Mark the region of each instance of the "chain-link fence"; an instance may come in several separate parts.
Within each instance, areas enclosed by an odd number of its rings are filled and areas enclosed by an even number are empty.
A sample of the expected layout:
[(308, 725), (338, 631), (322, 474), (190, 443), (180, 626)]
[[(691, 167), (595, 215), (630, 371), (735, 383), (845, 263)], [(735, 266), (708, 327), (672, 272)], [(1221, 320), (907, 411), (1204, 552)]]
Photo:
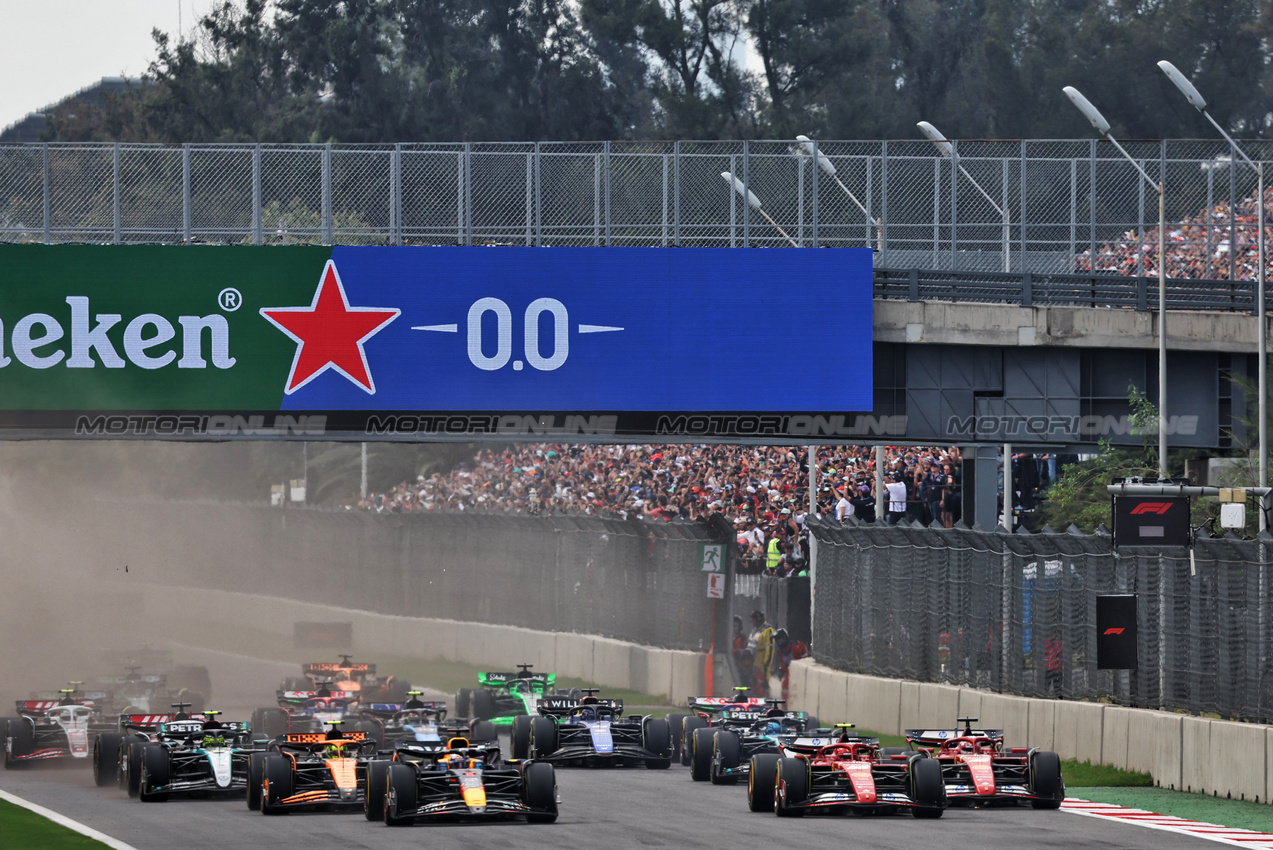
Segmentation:
[[(815, 656), (823, 663), (852, 672), (971, 686), (1020, 695), (1110, 699), (1118, 703), (1265, 721), (1273, 717), (1273, 671), (1270, 666), (1268, 542), (1199, 539), (1194, 550), (1112, 550), (1109, 536), (1062, 533), (1031, 534), (812, 522), (819, 546), (814, 613)], [(1097, 670), (1095, 609), (1098, 594), (1134, 593), (1138, 600), (1138, 670)]]
[[(953, 142), (951, 157), (924, 141), (795, 143), (782, 141), (412, 144), (386, 146), (50, 144), (0, 146), (0, 240), (40, 242), (314, 244), (452, 244), (700, 246), (857, 246), (877, 249), (879, 267), (1046, 274), (1096, 270), (1131, 275), (1153, 274), (1156, 260), (1157, 195), (1106, 140), (1034, 140)], [(1154, 180), (1164, 179), (1171, 277), (1238, 280), (1256, 276), (1241, 248), (1255, 242), (1252, 209), (1256, 178), (1222, 140), (1129, 141), (1125, 147)], [(748, 204), (721, 175), (730, 171), (753, 193), (759, 205)], [(1264, 143), (1248, 143), (1247, 153), (1261, 162), (1273, 153)]]
[(148, 502), (144, 504), (94, 505), (78, 513), (83, 537), (97, 541), (94, 558), (130, 560), (138, 580), (243, 591), (402, 616), (431, 617), (592, 634), (661, 647), (699, 651), (711, 644), (712, 610), (698, 562), (698, 544), (719, 539), (719, 530), (708, 525), (558, 516), (550, 517), (429, 513), (391, 516), (316, 509), (268, 509), (258, 505)]

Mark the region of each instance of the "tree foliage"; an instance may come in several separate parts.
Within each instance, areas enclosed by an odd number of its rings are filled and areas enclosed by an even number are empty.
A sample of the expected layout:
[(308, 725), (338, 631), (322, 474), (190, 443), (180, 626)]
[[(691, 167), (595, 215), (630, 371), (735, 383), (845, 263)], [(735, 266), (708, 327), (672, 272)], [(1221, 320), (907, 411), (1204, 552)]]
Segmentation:
[(1168, 58), (1196, 81), (1217, 120), (1247, 138), (1266, 133), (1273, 110), (1273, 0), (802, 0), (241, 0), (212, 9), (186, 41), (155, 32), (156, 55), (142, 83), (98, 107), (71, 103), (50, 117), (50, 139), (185, 142), (355, 142), (722, 138), (786, 138), (801, 132), (837, 138), (915, 138), (915, 121), (930, 120), (949, 136), (964, 138), (1064, 138), (1090, 135), (1084, 119), (1064, 101), (1060, 88), (1074, 84), (1103, 109), (1120, 136), (1142, 138), (1211, 136), (1206, 124), (1153, 65)]

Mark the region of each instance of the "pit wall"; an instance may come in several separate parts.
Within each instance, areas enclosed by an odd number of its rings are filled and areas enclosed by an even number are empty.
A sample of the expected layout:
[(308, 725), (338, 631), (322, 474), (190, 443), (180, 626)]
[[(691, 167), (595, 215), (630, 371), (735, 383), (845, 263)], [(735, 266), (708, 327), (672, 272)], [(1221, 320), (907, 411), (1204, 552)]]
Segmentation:
[(803, 659), (793, 662), (790, 674), (790, 708), (814, 713), (823, 723), (846, 722), (884, 734), (901, 734), (904, 728), (951, 728), (957, 717), (977, 717), (983, 727), (1003, 728), (1007, 746), (1026, 746), (1054, 750), (1060, 757), (1149, 773), (1159, 787), (1266, 803), (1273, 797), (1273, 727), (1096, 703), (1018, 697), (953, 686), (896, 680), (846, 673)]
[(372, 657), (381, 654), (441, 659), (506, 670), (520, 663), (532, 663), (536, 670), (658, 696), (680, 695), (673, 701), (680, 704), (688, 694), (702, 694), (705, 654), (645, 646), (593, 635), (536, 631), (517, 627), (441, 619), (383, 615), (370, 612), (245, 593), (152, 585), (139, 592), (148, 620), (176, 635), (190, 631), (192, 626), (226, 632), (243, 629), (266, 633), (277, 639), (276, 646), (292, 647), (294, 623), (310, 621), (352, 622), (355, 653)]

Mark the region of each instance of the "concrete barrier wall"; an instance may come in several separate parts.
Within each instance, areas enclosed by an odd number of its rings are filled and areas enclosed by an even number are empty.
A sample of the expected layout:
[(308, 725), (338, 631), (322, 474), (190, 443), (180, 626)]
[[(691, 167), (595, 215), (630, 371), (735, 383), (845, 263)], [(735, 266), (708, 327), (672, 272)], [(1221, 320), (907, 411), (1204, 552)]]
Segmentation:
[(883, 734), (899, 734), (902, 729), (922, 726), (953, 727), (957, 717), (977, 717), (983, 727), (1004, 728), (1007, 745), (1055, 750), (1061, 757), (1149, 773), (1158, 787), (1268, 803), (1273, 797), (1273, 727), (1095, 703), (1025, 698), (945, 685), (903, 681), (846, 673), (803, 659), (793, 663), (791, 674), (791, 708), (814, 712), (823, 723), (850, 722)]
[(428, 618), (396, 616), (236, 592), (155, 586), (132, 592), (134, 602), (141, 605), (147, 619), (180, 634), (194, 626), (214, 627), (222, 631), (239, 628), (265, 632), (290, 647), (294, 621), (352, 621), (355, 652), (370, 655), (385, 653), (442, 659), (503, 669), (517, 663), (532, 663), (539, 669), (608, 686), (668, 697), (674, 704), (681, 704), (687, 696), (703, 694), (704, 653), (650, 647), (587, 634), (541, 632), (519, 627)]

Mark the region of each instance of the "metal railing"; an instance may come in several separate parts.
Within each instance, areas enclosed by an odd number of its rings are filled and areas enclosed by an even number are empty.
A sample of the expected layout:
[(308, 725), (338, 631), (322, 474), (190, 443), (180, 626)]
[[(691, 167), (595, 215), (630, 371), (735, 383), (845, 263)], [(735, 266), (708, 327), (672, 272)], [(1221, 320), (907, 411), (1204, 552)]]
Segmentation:
[[(403, 144), (385, 146), (46, 144), (0, 146), (0, 240), (36, 242), (314, 244), (430, 244), (779, 246), (789, 244), (768, 217), (800, 246), (868, 246), (877, 250), (880, 267), (1052, 274), (1104, 270), (1132, 276), (1152, 271), (1150, 224), (1156, 219), (1132, 166), (1104, 140), (955, 142), (949, 159), (926, 141), (822, 142), (813, 150), (835, 169), (834, 177), (791, 141)], [(1224, 141), (1129, 142), (1128, 150), (1149, 173), (1166, 178), (1173, 277), (1232, 280), (1255, 277), (1245, 250), (1254, 243), (1254, 226), (1230, 227), (1256, 192), (1251, 171), (1234, 166)], [(763, 205), (755, 210), (720, 176), (727, 171), (737, 176)], [(1257, 142), (1251, 153), (1268, 159)]]
[[(1268, 722), (1273, 716), (1273, 669), (1270, 665), (1268, 542), (1200, 538), (1193, 549), (1125, 549), (1115, 555), (1107, 534), (1033, 533), (812, 522), (819, 545), (813, 630), (818, 661), (851, 672), (970, 686), (1019, 695), (1111, 700), (1118, 703)], [(1127, 671), (1097, 669), (1096, 596), (1130, 592), (1138, 597), (1138, 669)]]

